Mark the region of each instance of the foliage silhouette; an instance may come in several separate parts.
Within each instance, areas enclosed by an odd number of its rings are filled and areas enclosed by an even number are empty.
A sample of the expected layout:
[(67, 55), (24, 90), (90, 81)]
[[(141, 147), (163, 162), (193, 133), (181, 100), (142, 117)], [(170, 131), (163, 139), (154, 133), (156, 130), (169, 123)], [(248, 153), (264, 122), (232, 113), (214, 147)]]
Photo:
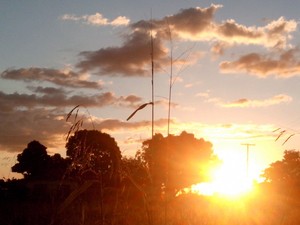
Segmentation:
[[(31, 142), (18, 158), (19, 162), (14, 167), (26, 175), (27, 179), (17, 180), (0, 180), (0, 224), (24, 224), (28, 225), (45, 224), (57, 225), (98, 224), (113, 224), (136, 225), (149, 223), (149, 212), (154, 216), (150, 218), (154, 225), (164, 223), (164, 213), (161, 196), (165, 173), (169, 172), (170, 178), (169, 183), (173, 194), (178, 190), (194, 182), (200, 182), (204, 180), (207, 169), (216, 159), (212, 153), (212, 143), (196, 138), (191, 134), (184, 132), (179, 135), (164, 137), (160, 134), (156, 134), (153, 140), (144, 141), (143, 147), (137, 154), (135, 158), (126, 158), (118, 159), (121, 185), (112, 187), (112, 183), (106, 183), (106, 187), (103, 187), (101, 182), (93, 177), (85, 178), (84, 182), (54, 181), (38, 182), (46, 177), (53, 177), (54, 170), (50, 170), (48, 166), (56, 167), (71, 160), (78, 170), (78, 175), (90, 166), (97, 165), (92, 163), (84, 164), (87, 159), (83, 156), (81, 164), (75, 152), (70, 151), (68, 161), (57, 155), (49, 156), (46, 151), (46, 147), (35, 141)], [(167, 217), (169, 224), (203, 224), (236, 225), (240, 224), (249, 225), (270, 225), (285, 224), (296, 225), (300, 223), (300, 204), (298, 192), (300, 188), (299, 176), (300, 164), (300, 152), (294, 151), (286, 151), (282, 160), (271, 164), (265, 171), (264, 175), (266, 182), (257, 185), (257, 191), (236, 201), (222, 199), (217, 196), (202, 196), (186, 192), (173, 198), (168, 202), (169, 206)], [(73, 140), (75, 145), (81, 150), (83, 155), (90, 155), (89, 159), (105, 149), (103, 138), (110, 147), (115, 141), (108, 135), (96, 131), (96, 141), (101, 143), (101, 148), (97, 145), (91, 147), (86, 135), (83, 142), (77, 142), (80, 138)], [(57, 198), (58, 195), (52, 195), (53, 199), (46, 196), (53, 194), (47, 184), (70, 184), (73, 188), (68, 196)], [(31, 193), (33, 184), (43, 184), (47, 185), (41, 198), (33, 199)], [(110, 175), (112, 166), (92, 168), (98, 176), (103, 168)], [(156, 199), (151, 199), (151, 191), (154, 184), (157, 191)], [(46, 167), (41, 165), (33, 166), (32, 164), (39, 162), (41, 158), (47, 158), (43, 161)], [(33, 168), (41, 168), (43, 173), (31, 172)], [(168, 153), (169, 167), (166, 167), (166, 155)], [(85, 148), (81, 148), (76, 145), (83, 143)], [(104, 162), (113, 162), (105, 157)], [(100, 148), (95, 151), (95, 146)], [(193, 176), (184, 177), (189, 174)]]
[(25, 179), (36, 179), (53, 180), (57, 180), (61, 179), (67, 168), (69, 164), (69, 160), (62, 158), (60, 154), (56, 154), (52, 156), (48, 155), (47, 151), (45, 146), (41, 144), (37, 141), (31, 141), (27, 146), (22, 153), (18, 154), (17, 158), (18, 162), (11, 168), (13, 172), (22, 173)]
[(273, 188), (274, 188), (278, 191), (283, 194), (289, 195), (293, 195), (294, 198), (296, 193), (300, 198), (300, 152), (295, 150), (285, 150), (283, 158), (281, 161), (277, 161), (271, 164), (269, 168), (265, 169), (262, 175), (265, 179), (265, 182), (271, 183)]
[(23, 174), (25, 178), (40, 178), (44, 176), (47, 168), (47, 163), (49, 159), (49, 155), (47, 154), (46, 147), (38, 142), (39, 141), (33, 141), (28, 144), (26, 149), (24, 149), (22, 153), (17, 156), (18, 163), (13, 166), (12, 168), (12, 172), (22, 173)]
[(152, 140), (143, 141), (142, 149), (138, 151), (136, 157), (142, 161), (146, 166), (148, 168), (149, 172), (155, 192), (160, 192), (167, 181), (167, 188), (169, 192), (175, 194), (181, 189), (206, 180), (207, 170), (212, 163), (216, 161), (216, 158), (213, 154), (212, 144), (204, 139), (196, 139), (193, 134), (188, 133), (184, 131), (179, 136), (169, 135), (168, 137), (164, 137), (160, 134), (155, 135)]
[(113, 138), (108, 134), (95, 130), (79, 130), (74, 133), (74, 135), (69, 138), (66, 147), (67, 151), (66, 153), (72, 162), (71, 171), (74, 175), (79, 175), (80, 178), (84, 180), (93, 179), (100, 179), (103, 184), (109, 186), (114, 186), (118, 184), (120, 179), (119, 172), (121, 156), (120, 150), (114, 138)]

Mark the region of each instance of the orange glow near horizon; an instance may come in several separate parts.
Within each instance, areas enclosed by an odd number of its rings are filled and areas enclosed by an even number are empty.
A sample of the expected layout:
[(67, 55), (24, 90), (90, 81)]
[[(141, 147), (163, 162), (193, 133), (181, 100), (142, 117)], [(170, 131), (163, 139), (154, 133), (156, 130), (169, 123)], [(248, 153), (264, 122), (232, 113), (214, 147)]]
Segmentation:
[(227, 157), (223, 160), (222, 164), (211, 170), (210, 175), (210, 181), (192, 185), (191, 190), (193, 193), (197, 193), (210, 196), (216, 195), (221, 196), (232, 198), (237, 198), (241, 196), (245, 195), (251, 192), (253, 188), (253, 184), (254, 180), (257, 180), (259, 174), (257, 174), (257, 168), (253, 167), (249, 167), (248, 176), (247, 174), (246, 163), (241, 155), (232, 153), (227, 155)]
[(197, 184), (191, 187), (192, 192), (201, 194), (206, 195), (218, 195), (228, 197), (232, 197), (234, 198), (246, 194), (252, 190), (253, 180), (245, 175), (243, 170), (237, 170), (233, 167), (223, 164), (215, 170), (212, 174), (211, 181)]
[[(256, 182), (260, 182), (264, 179), (260, 175), (262, 174), (263, 170), (269, 166), (269, 164), (281, 158), (282, 151), (280, 149), (274, 139), (271, 135), (259, 135), (256, 137), (246, 136), (246, 132), (239, 132), (239, 128), (232, 131), (224, 130), (221, 132), (209, 133), (212, 135), (207, 139), (211, 140), (214, 145), (214, 151), (217, 156), (221, 160), (221, 164), (211, 170), (209, 175), (210, 181), (196, 184), (191, 187), (192, 192), (210, 196), (220, 196), (232, 198), (238, 198), (253, 193), (254, 187)], [(247, 146), (243, 143), (249, 143), (248, 160), (247, 157)], [(212, 132), (215, 129), (211, 129)]]

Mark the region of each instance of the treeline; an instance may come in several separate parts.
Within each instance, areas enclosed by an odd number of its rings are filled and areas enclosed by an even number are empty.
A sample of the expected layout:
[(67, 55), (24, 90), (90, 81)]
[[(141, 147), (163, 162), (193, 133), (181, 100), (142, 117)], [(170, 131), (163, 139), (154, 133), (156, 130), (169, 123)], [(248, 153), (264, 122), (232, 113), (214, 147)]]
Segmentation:
[(78, 130), (68, 138), (66, 145), (66, 159), (57, 154), (49, 156), (46, 147), (37, 141), (30, 142), (24, 150), (18, 155), (16, 164), (12, 167), (12, 171), (23, 174), (24, 178), (19, 180), (0, 180), (0, 224), (6, 225), (17, 224), (49, 224), (53, 225), (102, 224), (147, 225), (188, 224), (225, 224), (265, 224), (300, 224), (300, 156), (298, 151), (286, 151), (283, 159), (270, 165), (263, 173), (266, 182), (256, 185), (256, 192), (239, 200), (239, 204), (234, 204), (228, 200), (210, 196), (200, 196), (183, 190), (191, 185), (207, 181), (209, 169), (221, 162), (213, 153), (212, 144), (204, 139), (196, 139), (193, 134), (182, 132), (179, 136), (171, 135), (167, 137), (157, 133), (152, 139), (144, 141), (134, 157), (127, 158), (123, 156), (114, 138), (107, 134), (96, 130)]

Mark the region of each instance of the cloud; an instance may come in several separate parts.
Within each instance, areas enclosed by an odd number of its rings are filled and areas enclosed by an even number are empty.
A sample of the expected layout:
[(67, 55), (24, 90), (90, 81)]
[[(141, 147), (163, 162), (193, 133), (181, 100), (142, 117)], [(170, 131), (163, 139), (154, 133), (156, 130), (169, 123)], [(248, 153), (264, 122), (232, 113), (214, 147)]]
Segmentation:
[(189, 88), (197, 86), (202, 85), (203, 82), (201, 81), (195, 81), (197, 82), (188, 83), (184, 85), (185, 88)]
[[(129, 26), (130, 30), (129, 34), (125, 36), (123, 44), (119, 47), (113, 47), (103, 48), (96, 51), (89, 51), (80, 53), (81, 58), (77, 66), (82, 72), (91, 71), (95, 71), (99, 75), (122, 76), (150, 76), (151, 53), (153, 55), (155, 71), (161, 70), (164, 66), (168, 65), (170, 61), (168, 54), (169, 50), (165, 46), (165, 42), (169, 42), (170, 34), (167, 24), (170, 24), (171, 35), (178, 39), (180, 30), (191, 32), (200, 26), (204, 29), (209, 25), (214, 12), (219, 6), (213, 5), (209, 8), (204, 9), (198, 8), (192, 8), (184, 10), (173, 16), (163, 18), (162, 20), (142, 20), (132, 24)], [(203, 53), (197, 53), (190, 55), (190, 60), (177, 59), (174, 65), (182, 65), (188, 63), (194, 63), (201, 57), (203, 57)], [(151, 50), (150, 31), (152, 31), (153, 37), (153, 51)]]
[[(31, 140), (37, 140), (55, 152), (63, 149), (66, 142), (65, 138), (69, 130), (72, 123), (66, 121), (66, 114), (64, 110), (58, 109), (39, 108), (21, 109), (16, 108), (8, 112), (0, 111), (0, 119), (2, 122), (2, 127), (6, 128), (0, 130), (0, 147), (2, 151), (13, 152), (21, 152)], [(103, 119), (95, 117), (88, 118), (80, 112), (78, 118), (84, 118), (84, 127), (81, 129), (93, 129), (104, 130), (109, 133), (113, 132), (117, 133), (126, 131), (147, 130), (151, 127), (151, 121), (127, 122), (115, 119)], [(167, 119), (159, 119), (154, 122), (157, 129), (166, 127), (167, 123)]]
[(30, 68), (12, 69), (8, 69), (1, 73), (0, 77), (3, 79), (18, 80), (28, 82), (32, 82), (37, 81), (44, 82), (46, 81), (60, 86), (74, 88), (83, 88), (98, 89), (102, 89), (102, 84), (99, 82), (90, 81), (86, 79), (86, 77), (81, 74), (68, 70), (61, 70), (45, 68), (40, 68), (32, 67)]
[(221, 56), (225, 53), (225, 49), (229, 47), (230, 45), (228, 43), (220, 41), (218, 41), (214, 43), (211, 49), (211, 53), (212, 52), (214, 56)]
[[(64, 149), (66, 135), (71, 125), (70, 122), (66, 122), (66, 110), (79, 104), (84, 107), (94, 107), (117, 106), (135, 108), (139, 105), (142, 98), (133, 94), (126, 96), (117, 96), (111, 92), (106, 92), (101, 94), (88, 96), (80, 95), (70, 95), (62, 89), (47, 87), (29, 87), (35, 94), (18, 94), (20, 93), (7, 94), (0, 91), (0, 119), (4, 128), (0, 130), (0, 146), (1, 150), (11, 152), (21, 152), (31, 140), (37, 140), (57, 152), (58, 149)], [(126, 123), (121, 121), (108, 119), (98, 119), (89, 115), (96, 122), (92, 123), (87, 117), (85, 112), (80, 111), (78, 117), (84, 119), (85, 128), (90, 129), (105, 129), (111, 131), (117, 131), (121, 129), (140, 129), (138, 128), (149, 126), (150, 122), (148, 121), (132, 123)], [(163, 122), (156, 121), (157, 126)]]
[(215, 13), (223, 6), (221, 5), (216, 5), (212, 4), (209, 8), (202, 8), (198, 7), (194, 8), (183, 9), (176, 14), (165, 17), (161, 20), (145, 21), (140, 21), (132, 25), (133, 28), (140, 29), (144, 27), (152, 27), (157, 34), (161, 38), (165, 40), (169, 40), (169, 33), (171, 32), (173, 38), (177, 38), (177, 40), (203, 41), (216, 42), (216, 44), (213, 51), (222, 53), (223, 48), (235, 44), (249, 45), (250, 44), (262, 46), (270, 48), (276, 47), (277, 48), (284, 48), (291, 37), (290, 34), (296, 30), (297, 26), (297, 22), (294, 20), (287, 20), (283, 17), (281, 17), (276, 20), (272, 21), (264, 26), (259, 27), (255, 26), (246, 26), (239, 23), (232, 19), (225, 20), (220, 23), (214, 20)]
[(116, 18), (110, 21), (101, 14), (102, 13), (97, 12), (96, 14), (90, 15), (77, 16), (72, 14), (65, 14), (59, 18), (62, 20), (76, 21), (80, 21), (84, 23), (89, 25), (102, 26), (108, 26), (106, 25), (115, 26), (124, 26), (128, 25), (130, 21), (131, 20), (124, 16), (119, 16)]
[(0, 130), (0, 146), (1, 150), (5, 151), (16, 152), (21, 152), (26, 146), (30, 141), (35, 140), (39, 141), (48, 147), (53, 148), (62, 148), (64, 141), (64, 135), (67, 132), (68, 128), (67, 124), (64, 119), (64, 114), (56, 110), (49, 110), (38, 108), (40, 109), (19, 110), (15, 110), (12, 112), (4, 112), (0, 109), (0, 118), (2, 122), (1, 126), (6, 128)]
[[(210, 7), (204, 8), (197, 7), (193, 8), (183, 9), (176, 14), (164, 17), (162, 19), (142, 20), (133, 23), (128, 26), (129, 31), (128, 35), (123, 36), (124, 40), (121, 46), (104, 48), (94, 51), (84, 51), (79, 54), (80, 58), (77, 66), (82, 72), (93, 71), (98, 75), (121, 76), (150, 76), (150, 56), (153, 52), (154, 64), (155, 69), (159, 71), (170, 62), (168, 55), (170, 50), (166, 47), (170, 43), (170, 39), (178, 43), (188, 41), (198, 42), (199, 41), (212, 43), (212, 50), (213, 54), (224, 54), (224, 50), (229, 47), (235, 45), (256, 45), (271, 48), (281, 49), (286, 47), (291, 36), (291, 33), (295, 31), (297, 27), (297, 22), (293, 20), (287, 20), (282, 17), (276, 20), (270, 22), (264, 26), (259, 27), (253, 26), (247, 26), (240, 24), (233, 19), (229, 19), (220, 23), (214, 20), (215, 13), (223, 6), (212, 4)], [(176, 64), (196, 63), (199, 58), (203, 57), (203, 54), (196, 54), (190, 59), (185, 59), (177, 60)], [(150, 33), (152, 34), (154, 46), (153, 51), (151, 50)], [(103, 24), (107, 24), (106, 19), (98, 15)], [(69, 19), (80, 20), (80, 18), (74, 16)]]
[[(126, 76), (149, 76), (150, 74), (149, 69), (151, 61), (150, 52), (151, 54), (150, 42), (150, 38), (148, 33), (141, 31), (136, 31), (131, 34), (125, 37), (125, 41), (121, 47), (113, 47), (103, 48), (97, 51), (89, 51), (81, 52), (79, 56), (83, 59), (76, 65), (81, 71), (85, 72), (89, 70), (96, 71), (98, 75)], [(157, 67), (161, 67), (162, 65), (167, 63), (167, 52), (159, 39), (154, 39), (154, 58)]]
[(115, 26), (128, 25), (130, 21), (127, 17), (123, 16), (120, 16), (116, 18), (111, 22), (111, 25)]
[[(29, 82), (28, 88), (32, 93), (12, 93), (8, 94), (0, 91), (0, 118), (6, 130), (0, 130), (0, 149), (11, 151), (21, 151), (29, 141), (36, 139), (49, 147), (63, 147), (64, 135), (68, 130), (70, 124), (65, 122), (65, 108), (72, 108), (79, 104), (93, 109), (109, 106), (135, 109), (144, 102), (142, 98), (133, 94), (118, 96), (112, 92), (106, 92), (94, 94), (75, 93), (66, 88), (78, 89), (83, 88), (98, 90), (102, 89), (102, 84), (88, 79), (87, 72), (93, 72), (97, 75), (122, 76), (129, 77), (138, 76), (143, 77), (150, 76), (151, 54), (153, 54), (155, 71), (162, 71), (166, 65), (170, 65), (170, 38), (176, 44), (191, 42), (207, 42), (212, 46), (211, 51), (216, 55), (222, 55), (226, 49), (235, 45), (254, 45), (276, 51), (279, 56), (269, 55), (262, 55), (255, 53), (246, 55), (233, 62), (225, 61), (220, 64), (221, 71), (225, 73), (234, 72), (248, 72), (260, 77), (265, 77), (273, 74), (280, 77), (287, 77), (299, 74), (299, 58), (297, 49), (283, 50), (291, 47), (288, 43), (297, 27), (297, 22), (281, 17), (262, 26), (246, 26), (232, 19), (219, 22), (215, 20), (215, 15), (223, 6), (213, 4), (206, 8), (193, 8), (183, 9), (176, 13), (159, 19), (147, 20), (141, 20), (131, 24), (128, 18), (123, 16), (112, 19), (105, 18), (102, 14), (98, 13), (82, 16), (66, 14), (59, 18), (66, 21), (73, 21), (96, 26), (120, 26), (127, 25), (128, 33), (122, 36), (123, 41), (120, 45), (107, 47), (92, 51), (83, 51), (79, 54), (79, 58), (74, 71), (31, 67), (33, 68), (8, 69), (1, 73), (1, 78)], [(212, 98), (210, 92), (198, 93), (198, 96), (213, 104), (223, 107), (262, 107), (285, 103), (292, 101), (290, 96), (282, 94), (265, 99), (250, 99), (244, 98), (231, 102), (226, 102), (219, 98)], [(95, 129), (104, 129), (116, 133), (120, 131), (136, 130), (149, 131), (151, 121), (127, 122), (115, 119), (103, 119), (95, 118)], [(190, 58), (182, 59), (181, 57), (175, 60), (174, 67), (197, 62), (204, 54), (195, 50), (195, 54), (190, 54)], [(172, 121), (172, 132), (181, 130), (194, 126), (195, 131), (206, 126), (198, 123), (191, 123), (186, 126), (178, 121)], [(156, 131), (166, 130), (167, 119), (158, 119), (155, 123)], [(59, 86), (61, 88), (35, 86), (35, 83), (46, 82)], [(155, 101), (156, 105), (160, 104), (168, 107), (167, 101)], [(153, 36), (153, 52), (151, 46), (150, 32)], [(182, 49), (172, 45), (174, 52)], [(172, 107), (181, 108), (177, 104), (172, 103)], [(227, 126), (219, 130), (223, 131), (232, 126)], [(182, 106), (181, 110), (193, 110)], [(89, 127), (91, 122), (86, 122)], [(191, 87), (190, 83), (185, 87)]]
[(67, 93), (64, 89), (60, 88), (48, 87), (36, 86), (38, 87), (34, 86), (28, 86), (27, 88), (33, 92), (42, 94), (51, 95), (60, 95), (67, 94)]
[(233, 108), (234, 107), (238, 107), (242, 108), (247, 107), (266, 107), (274, 105), (276, 105), (284, 103), (288, 103), (292, 101), (292, 97), (289, 96), (284, 94), (279, 94), (267, 99), (258, 100), (254, 99), (247, 99), (245, 98), (239, 99), (235, 101), (227, 103), (223, 103), (219, 102), (219, 105), (223, 107)]
[(212, 4), (209, 8), (200, 8), (200, 7), (185, 9), (181, 10), (179, 13), (169, 16), (165, 17), (164, 19), (159, 22), (163, 26), (169, 25), (173, 33), (174, 31), (176, 35), (184, 39), (189, 39), (193, 40), (198, 39), (198, 40), (203, 38), (207, 32), (212, 30), (213, 26), (213, 21), (214, 15), (217, 10), (223, 6), (217, 5)]
[(285, 94), (279, 94), (266, 99), (253, 99), (241, 98), (231, 102), (226, 102), (220, 98), (211, 96), (210, 90), (206, 92), (201, 92), (196, 94), (196, 97), (200, 97), (205, 99), (205, 102), (210, 103), (212, 103), (217, 106), (228, 108), (246, 108), (253, 107), (251, 108), (258, 107), (266, 107), (280, 104), (284, 103), (288, 103), (292, 101), (294, 99), (290, 96)]
[[(106, 119), (95, 123), (97, 128), (101, 129), (105, 129), (111, 131), (122, 130), (127, 129), (125, 130), (131, 129), (129, 130), (147, 129), (151, 127), (151, 121), (146, 120), (142, 121), (134, 122), (126, 122), (115, 119)], [(154, 121), (154, 125), (157, 127), (166, 127), (168, 122), (168, 120), (166, 119), (159, 119)], [(173, 122), (171, 119), (171, 123)]]
[(297, 22), (294, 20), (287, 20), (281, 16), (279, 19), (271, 22), (265, 26), (261, 27), (251, 26), (249, 27), (239, 24), (234, 20), (230, 19), (220, 24), (216, 24), (214, 33), (217, 37), (217, 42), (223, 42), (221, 50), (225, 47), (224, 43), (231, 44), (243, 44), (248, 45), (250, 44), (263, 46), (269, 48), (285, 48), (289, 39), (291, 38), (290, 34), (296, 30), (297, 26)]
[(225, 61), (221, 62), (219, 66), (221, 72), (226, 73), (240, 73), (245, 72), (262, 78), (270, 76), (275, 76), (281, 78), (288, 78), (294, 76), (300, 76), (300, 69), (299, 50), (298, 48), (294, 48), (281, 52), (277, 58), (272, 55), (265, 55), (256, 53), (252, 53), (245, 55), (241, 56), (240, 58), (235, 61), (229, 62), (231, 61)]
[(90, 95), (73, 95), (69, 96), (63, 91), (59, 89), (47, 88), (43, 88), (39, 87), (35, 89), (35, 91), (43, 94), (20, 94), (16, 92), (12, 94), (7, 94), (0, 91), (0, 107), (1, 111), (8, 112), (12, 111), (17, 108), (23, 108), (30, 109), (38, 107), (52, 107), (57, 108), (74, 107), (77, 105), (81, 105), (87, 107), (94, 107), (117, 106), (128, 107), (133, 108), (137, 107), (140, 103), (141, 98), (137, 96), (133, 95), (117, 97), (114, 93), (110, 92), (105, 92), (100, 94)]

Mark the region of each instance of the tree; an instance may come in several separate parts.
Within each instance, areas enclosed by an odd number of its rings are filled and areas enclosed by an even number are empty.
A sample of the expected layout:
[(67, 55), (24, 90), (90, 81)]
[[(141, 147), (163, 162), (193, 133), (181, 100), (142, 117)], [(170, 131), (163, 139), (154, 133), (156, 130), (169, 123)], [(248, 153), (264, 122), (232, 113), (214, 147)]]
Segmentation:
[(172, 193), (174, 194), (181, 189), (203, 181), (206, 179), (207, 171), (210, 164), (217, 158), (213, 155), (212, 144), (204, 140), (195, 138), (193, 134), (188, 133), (184, 131), (179, 136), (169, 135), (168, 137), (164, 137), (160, 134), (156, 134), (153, 138), (144, 142), (141, 150), (137, 153), (136, 157), (143, 161), (143, 162), (148, 168), (152, 182), (153, 187), (159, 192), (161, 191), (164, 186)]
[(61, 155), (57, 153), (53, 155), (52, 155), (48, 161), (46, 174), (45, 175), (46, 178), (50, 180), (58, 180), (62, 179), (70, 165), (70, 159), (61, 157)]
[(282, 191), (287, 192), (298, 190), (300, 190), (300, 153), (299, 151), (291, 150), (287, 150), (284, 152), (284, 156), (281, 161), (277, 161), (271, 164), (269, 168), (265, 169), (263, 174), (262, 175), (265, 179), (266, 182), (270, 183), (276, 188), (277, 188)]
[(17, 156), (18, 163), (13, 166), (12, 168), (12, 172), (22, 173), (24, 176), (24, 178), (30, 178), (34, 179), (41, 178), (45, 175), (47, 168), (47, 164), (50, 157), (47, 153), (46, 148), (45, 146), (34, 140), (28, 144), (26, 149), (24, 149), (22, 153)]
[(102, 183), (108, 185), (116, 185), (119, 181), (119, 170), (121, 157), (121, 153), (119, 148), (114, 138), (113, 138), (108, 134), (95, 130), (78, 130), (74, 135), (70, 137), (66, 145), (67, 152), (67, 156), (71, 159), (73, 172), (80, 176), (80, 178), (87, 179), (101, 179)]
[(26, 149), (24, 149), (22, 153), (17, 156), (18, 163), (15, 164), (12, 168), (12, 172), (22, 173), (25, 179), (31, 179), (58, 180), (62, 178), (65, 173), (69, 163), (67, 159), (62, 158), (60, 154), (55, 154), (52, 156), (48, 155), (47, 151), (45, 146), (34, 140), (28, 144)]

